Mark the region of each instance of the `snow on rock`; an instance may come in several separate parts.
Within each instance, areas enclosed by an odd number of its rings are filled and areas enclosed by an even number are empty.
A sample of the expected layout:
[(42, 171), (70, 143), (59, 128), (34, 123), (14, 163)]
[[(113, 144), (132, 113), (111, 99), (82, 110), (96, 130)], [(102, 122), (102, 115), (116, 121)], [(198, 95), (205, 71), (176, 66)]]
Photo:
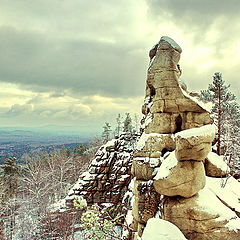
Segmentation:
[[(220, 216), (215, 221), (227, 221), (225, 226), (231, 231), (236, 231), (234, 232), (240, 231), (240, 218), (236, 215), (236, 211), (240, 209), (240, 200), (239, 196), (240, 183), (235, 180), (236, 179), (231, 178), (228, 184), (226, 179), (225, 187), (221, 187), (220, 183), (221, 179), (211, 178), (208, 177), (206, 187), (200, 191), (199, 190), (198, 197), (198, 202), (201, 208), (202, 209), (210, 214)], [(230, 206), (231, 208), (227, 207)]]
[(210, 152), (207, 156), (208, 161), (218, 168), (225, 172), (227, 172), (229, 169), (228, 165), (225, 163), (223, 159), (224, 159), (224, 156), (220, 156), (213, 152)]
[(133, 219), (132, 210), (128, 210), (127, 214), (125, 218), (126, 220), (126, 224), (127, 222), (128, 226), (132, 223)]
[(143, 157), (142, 157), (135, 157), (134, 160), (139, 162), (137, 163), (140, 165), (145, 163), (149, 163), (150, 167), (155, 167), (159, 166), (160, 160), (160, 158)]
[[(240, 205), (239, 200), (240, 200), (239, 195), (237, 196), (235, 195), (235, 191), (239, 192), (240, 183), (235, 180), (231, 179), (229, 185), (226, 189), (222, 188), (219, 184), (219, 179), (213, 178), (207, 178), (207, 183), (205, 188), (199, 191), (197, 200), (199, 205), (201, 209), (208, 213), (212, 215), (217, 215), (216, 221), (227, 221), (225, 226), (231, 231), (236, 231), (234, 232), (240, 231), (240, 219), (233, 210), (239, 210)], [(231, 209), (228, 206), (234, 207)], [(238, 188), (235, 186), (238, 185)], [(235, 207), (238, 209), (233, 208)], [(230, 191), (233, 190), (233, 192)]]
[(179, 137), (184, 138), (188, 138), (202, 136), (215, 136), (216, 132), (216, 126), (212, 124), (208, 124), (201, 127), (188, 129), (177, 133), (176, 135), (175, 133), (175, 138)]
[(130, 182), (132, 178), (130, 173), (130, 169), (132, 160), (132, 153), (136, 142), (139, 137), (138, 135), (131, 134), (127, 133), (123, 133), (116, 139), (109, 141), (105, 144), (100, 147), (86, 172), (80, 175), (79, 179), (75, 185), (71, 188), (68, 194), (65, 199), (66, 203), (66, 209), (71, 209), (73, 206), (73, 201), (79, 197), (82, 196), (90, 205), (96, 203), (100, 204), (111, 203), (117, 203), (121, 204), (124, 196), (127, 191), (126, 187)]
[(142, 150), (144, 147), (146, 143), (150, 137), (154, 137), (156, 141), (161, 142), (163, 140), (164, 136), (168, 136), (169, 134), (152, 133), (147, 133), (143, 132), (137, 143), (136, 148), (136, 150)]
[(182, 52), (182, 50), (180, 46), (171, 38), (167, 36), (162, 36), (160, 40), (160, 43), (162, 41), (166, 41), (167, 42), (176, 50), (180, 53)]
[(186, 240), (186, 239), (178, 227), (171, 223), (162, 219), (156, 218), (152, 218), (148, 220), (142, 236), (142, 240)]
[(206, 187), (205, 188), (199, 191), (198, 194), (197, 202), (199, 207), (202, 211), (206, 212), (212, 215), (217, 215), (218, 217), (214, 220), (219, 221), (226, 221), (224, 220), (231, 221), (231, 219), (233, 219), (237, 218), (237, 215), (229, 208), (221, 202), (211, 190)]
[(224, 204), (235, 211), (240, 213), (240, 182), (239, 182), (235, 179), (233, 177), (219, 178), (206, 177), (206, 187), (212, 191)]
[(211, 102), (205, 103), (197, 98), (197, 97), (190, 96), (188, 93), (181, 88), (181, 90), (184, 96), (193, 101), (203, 109), (210, 113), (212, 109), (213, 105)]
[(175, 151), (171, 152), (164, 160), (164, 157), (161, 165), (158, 170), (157, 174), (154, 178), (154, 180), (162, 179), (166, 178), (170, 174), (170, 170), (176, 166), (178, 162), (177, 157), (176, 159)]

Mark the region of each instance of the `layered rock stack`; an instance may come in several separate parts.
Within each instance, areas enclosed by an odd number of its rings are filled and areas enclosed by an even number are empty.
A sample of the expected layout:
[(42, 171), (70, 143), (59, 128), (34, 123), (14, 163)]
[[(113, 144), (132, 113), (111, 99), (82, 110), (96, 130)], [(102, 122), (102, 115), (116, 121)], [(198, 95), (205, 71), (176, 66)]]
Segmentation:
[[(168, 37), (162, 37), (150, 52), (151, 62), (148, 70), (145, 102), (142, 108), (145, 119), (143, 124), (144, 131), (137, 145), (137, 151), (133, 154), (132, 174), (135, 179), (134, 186), (133, 220), (131, 226), (135, 232), (133, 239), (140, 239), (148, 220), (158, 215), (161, 197), (164, 196), (164, 202), (162, 211), (162, 218), (171, 222), (180, 228), (188, 240), (240, 239), (239, 233), (240, 223), (235, 206), (239, 205), (230, 206), (232, 201), (223, 200), (219, 193), (214, 191), (212, 180), (214, 176), (216, 186), (220, 186), (221, 182), (218, 177), (227, 177), (227, 166), (220, 157), (211, 151), (216, 129), (213, 125), (207, 106), (190, 96), (187, 92), (186, 86), (179, 81), (181, 70), (178, 63), (182, 51), (178, 44)], [(143, 240), (148, 239), (143, 236)]]
[(87, 170), (80, 176), (78, 181), (72, 188), (69, 192), (67, 197), (65, 198), (67, 207), (70, 208), (73, 206), (73, 200), (81, 196), (85, 199), (89, 205), (96, 203), (100, 204), (111, 203), (116, 206), (121, 204), (123, 197), (131, 180), (130, 167), (132, 163), (132, 153), (135, 146), (136, 140), (139, 136), (129, 133), (124, 133), (119, 138), (109, 141), (104, 145), (99, 148), (95, 156)]

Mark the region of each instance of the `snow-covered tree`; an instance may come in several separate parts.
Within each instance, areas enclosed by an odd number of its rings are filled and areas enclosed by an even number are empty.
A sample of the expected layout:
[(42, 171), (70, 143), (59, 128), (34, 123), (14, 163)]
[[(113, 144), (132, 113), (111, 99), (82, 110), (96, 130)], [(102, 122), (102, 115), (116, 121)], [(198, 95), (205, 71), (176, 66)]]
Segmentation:
[(103, 129), (102, 136), (103, 140), (107, 142), (109, 139), (110, 141), (110, 135), (112, 131), (111, 129), (111, 125), (107, 122), (106, 121), (104, 127), (103, 125)]
[(20, 169), (21, 169), (20, 165), (16, 163), (16, 158), (12, 157), (7, 159), (6, 159), (4, 163), (1, 167), (3, 170), (3, 181), (7, 187), (7, 196), (8, 198), (12, 198), (15, 197), (18, 185), (19, 179)]
[(119, 113), (116, 119), (116, 126), (114, 134), (115, 132), (115, 136), (119, 136), (122, 130), (122, 117), (120, 113)]
[(213, 77), (213, 82), (209, 85), (207, 90), (201, 91), (200, 95), (200, 99), (206, 102), (212, 102), (213, 105), (212, 110), (212, 114), (213, 118), (218, 130), (216, 144), (217, 152), (219, 155), (224, 153), (228, 156), (228, 160), (230, 164), (238, 161), (240, 152), (240, 148), (239, 144), (240, 136), (239, 132), (240, 122), (240, 109), (239, 105), (236, 101), (236, 96), (232, 93), (229, 90), (230, 85), (227, 85), (223, 79), (221, 73), (216, 72)]
[(132, 125), (132, 120), (130, 114), (131, 113), (126, 113), (126, 116), (123, 123), (123, 131), (126, 132), (132, 133), (133, 128)]

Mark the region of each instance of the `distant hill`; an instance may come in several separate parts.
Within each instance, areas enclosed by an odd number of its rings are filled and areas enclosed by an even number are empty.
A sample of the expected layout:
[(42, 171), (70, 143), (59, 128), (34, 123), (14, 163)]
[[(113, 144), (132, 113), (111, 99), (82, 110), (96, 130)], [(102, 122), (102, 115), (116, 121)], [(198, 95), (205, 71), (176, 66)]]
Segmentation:
[(0, 128), (0, 165), (7, 157), (16, 157), (20, 162), (23, 155), (41, 151), (45, 151), (49, 152), (55, 149), (63, 148), (67, 148), (71, 150), (81, 143), (87, 143), (92, 138), (86, 134), (80, 135), (79, 131), (72, 132), (73, 130), (68, 132), (68, 129), (62, 129), (58, 131), (58, 127), (49, 127), (35, 128), (30, 129), (26, 128), (15, 128), (11, 127), (7, 128)]

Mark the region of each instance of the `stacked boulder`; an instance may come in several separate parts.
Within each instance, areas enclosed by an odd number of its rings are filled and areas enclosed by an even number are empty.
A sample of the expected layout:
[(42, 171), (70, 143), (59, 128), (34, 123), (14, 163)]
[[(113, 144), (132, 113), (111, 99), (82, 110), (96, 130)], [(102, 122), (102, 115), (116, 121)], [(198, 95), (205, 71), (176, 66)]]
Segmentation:
[[(158, 215), (161, 196), (165, 196), (162, 212), (162, 218), (175, 224), (189, 240), (222, 239), (239, 239), (240, 221), (235, 207), (240, 207), (239, 203), (223, 200), (221, 194), (212, 191), (211, 176), (218, 180), (225, 178), (229, 170), (221, 157), (211, 151), (216, 130), (209, 113), (209, 107), (188, 94), (186, 86), (179, 81), (181, 70), (178, 63), (182, 50), (175, 41), (167, 37), (162, 37), (151, 51), (151, 61), (148, 71), (145, 102), (141, 110), (145, 116), (143, 124), (144, 131), (137, 144), (137, 149), (134, 153), (131, 172), (134, 178), (134, 195), (132, 228), (135, 233), (132, 239), (141, 239), (145, 240), (143, 232), (147, 222)], [(213, 208), (221, 205), (221, 210), (217, 210)], [(206, 204), (208, 197), (212, 204)], [(220, 186), (222, 182), (218, 181), (216, 185)], [(240, 197), (240, 193), (236, 194)]]

